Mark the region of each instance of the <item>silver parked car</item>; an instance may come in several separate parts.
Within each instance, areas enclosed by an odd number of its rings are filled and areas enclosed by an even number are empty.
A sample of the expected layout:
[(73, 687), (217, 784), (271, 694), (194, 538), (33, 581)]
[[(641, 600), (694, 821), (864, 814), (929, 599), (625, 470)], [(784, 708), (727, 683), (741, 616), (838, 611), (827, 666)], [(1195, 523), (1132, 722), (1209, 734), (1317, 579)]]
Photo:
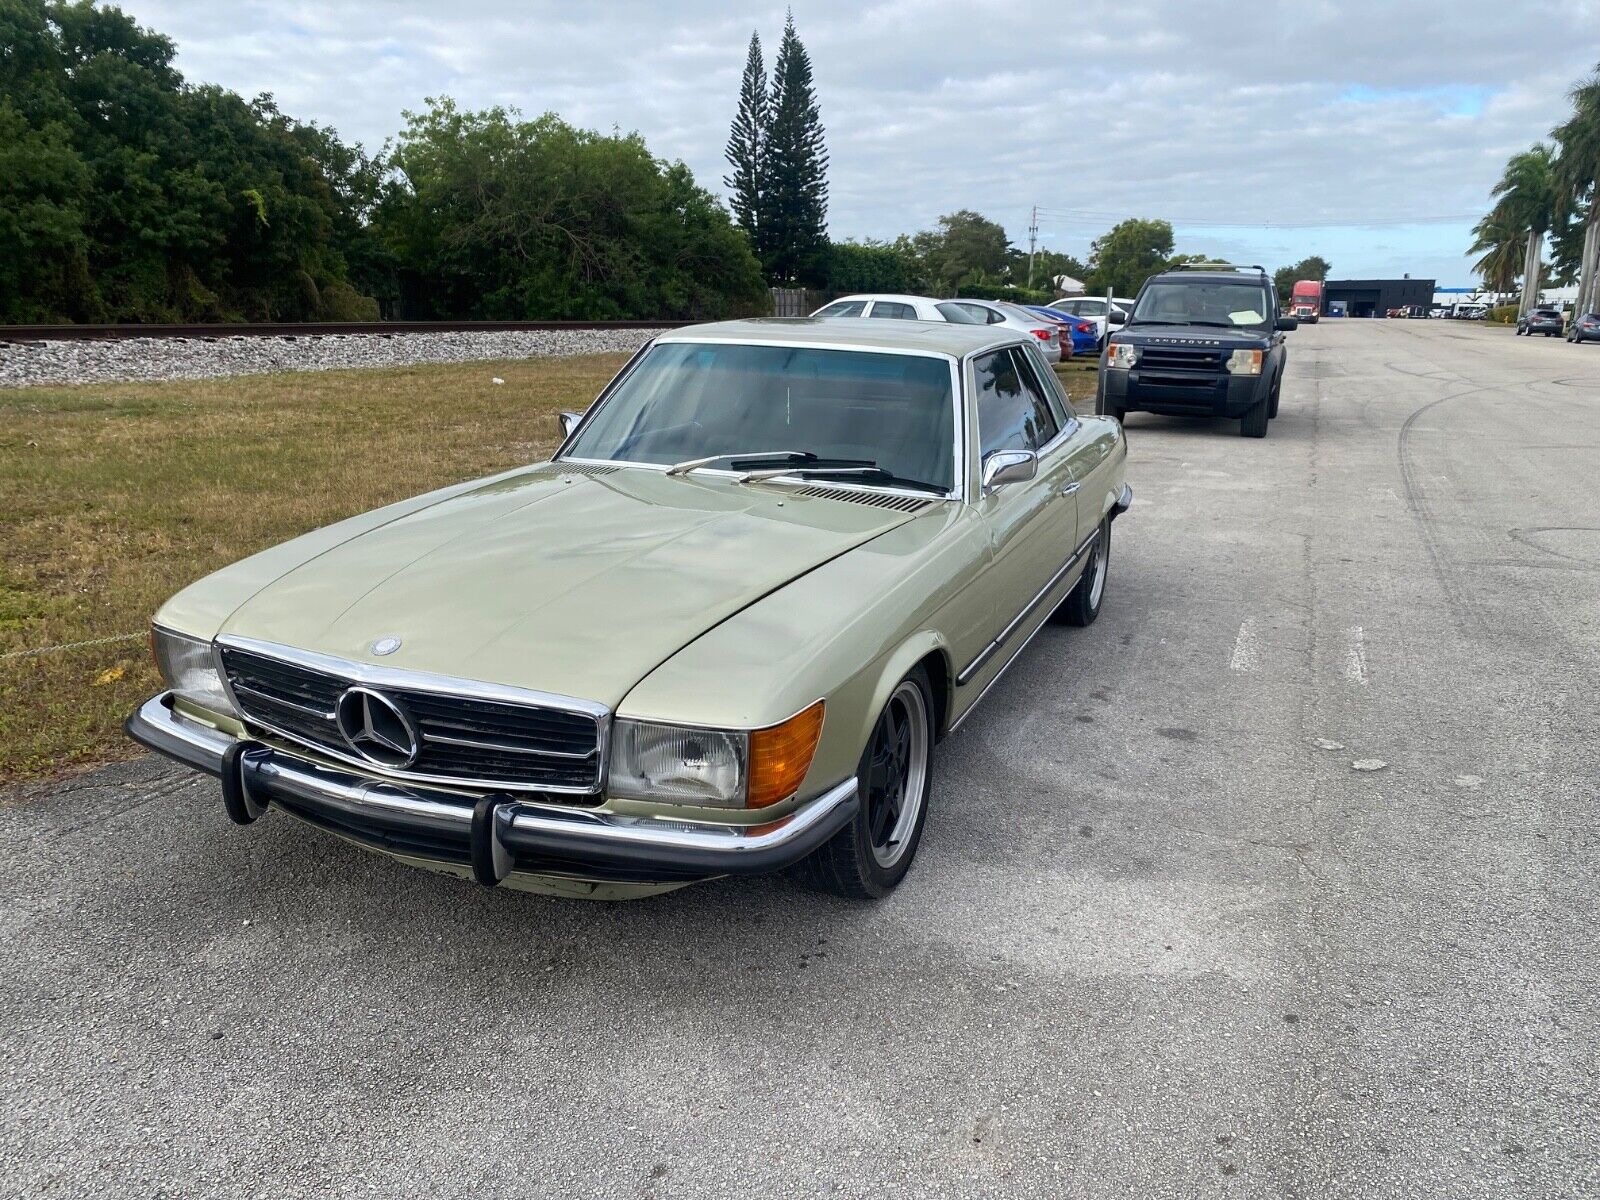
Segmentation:
[[(1065, 326), (1037, 315), (1018, 305), (1005, 302), (959, 298), (941, 302), (939, 308), (947, 312), (947, 319), (959, 319), (948, 314), (948, 310), (956, 310), (965, 316), (971, 323), (1001, 326), (1019, 332), (1025, 332), (1036, 339), (1047, 360), (1053, 363), (1063, 359), (1062, 332)], [(1070, 334), (1068, 334), (1067, 352), (1070, 357)]]

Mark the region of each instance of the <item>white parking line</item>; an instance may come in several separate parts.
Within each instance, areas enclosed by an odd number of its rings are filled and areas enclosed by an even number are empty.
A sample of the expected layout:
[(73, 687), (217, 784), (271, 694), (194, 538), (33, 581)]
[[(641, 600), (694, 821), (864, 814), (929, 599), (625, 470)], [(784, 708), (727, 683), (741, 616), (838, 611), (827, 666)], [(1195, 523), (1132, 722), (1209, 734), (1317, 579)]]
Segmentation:
[(1353, 626), (1346, 631), (1347, 645), (1344, 672), (1345, 679), (1365, 687), (1369, 682), (1363, 630), (1362, 626)]
[(1244, 619), (1241, 623), (1229, 664), (1230, 669), (1241, 672), (1253, 672), (1259, 669), (1260, 661), (1260, 651), (1258, 641), (1258, 631), (1256, 618), (1252, 616)]

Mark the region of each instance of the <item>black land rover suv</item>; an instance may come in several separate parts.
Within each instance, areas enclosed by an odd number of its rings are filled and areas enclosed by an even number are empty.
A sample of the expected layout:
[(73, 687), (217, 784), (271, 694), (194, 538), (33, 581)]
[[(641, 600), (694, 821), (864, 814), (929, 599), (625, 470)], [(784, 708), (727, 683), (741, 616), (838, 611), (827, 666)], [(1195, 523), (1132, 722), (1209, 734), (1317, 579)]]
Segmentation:
[(1286, 356), (1283, 333), (1296, 327), (1298, 322), (1280, 315), (1274, 286), (1260, 267), (1238, 268), (1223, 264), (1202, 264), (1157, 274), (1144, 282), (1128, 321), (1112, 334), (1100, 366), (1099, 391), (1102, 413), (1121, 419), (1130, 411), (1240, 418), (1242, 436), (1265, 437), (1269, 419), (1276, 416)]

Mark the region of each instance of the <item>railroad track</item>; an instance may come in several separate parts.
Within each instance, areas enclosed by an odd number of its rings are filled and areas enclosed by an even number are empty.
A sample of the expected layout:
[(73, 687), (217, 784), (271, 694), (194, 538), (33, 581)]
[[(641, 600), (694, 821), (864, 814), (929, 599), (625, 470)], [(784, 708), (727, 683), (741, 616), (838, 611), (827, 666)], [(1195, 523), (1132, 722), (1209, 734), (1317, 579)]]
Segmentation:
[(460, 332), (492, 332), (614, 330), (682, 327), (693, 322), (675, 320), (631, 321), (400, 321), (358, 322), (185, 324), (116, 324), (0, 325), (0, 344), (63, 340), (120, 340), (143, 338), (206, 340), (237, 337), (292, 339), (344, 335), (392, 336)]

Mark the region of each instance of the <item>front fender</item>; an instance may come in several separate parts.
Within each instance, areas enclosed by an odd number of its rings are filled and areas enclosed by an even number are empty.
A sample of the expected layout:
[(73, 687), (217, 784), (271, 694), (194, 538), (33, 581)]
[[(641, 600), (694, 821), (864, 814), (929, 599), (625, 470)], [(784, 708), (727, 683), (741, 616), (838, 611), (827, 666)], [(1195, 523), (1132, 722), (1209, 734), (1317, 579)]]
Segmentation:
[(971, 579), (987, 548), (977, 528), (953, 505), (902, 525), (783, 587), (700, 637), (643, 679), (618, 705), (617, 716), (726, 728), (759, 728), (782, 720), (821, 698), (826, 704), (821, 740), (800, 794), (816, 795), (854, 773), (869, 733), (892, 688), (924, 657), (932, 654), (945, 673), (954, 657), (951, 632), (941, 625), (941, 610)]

